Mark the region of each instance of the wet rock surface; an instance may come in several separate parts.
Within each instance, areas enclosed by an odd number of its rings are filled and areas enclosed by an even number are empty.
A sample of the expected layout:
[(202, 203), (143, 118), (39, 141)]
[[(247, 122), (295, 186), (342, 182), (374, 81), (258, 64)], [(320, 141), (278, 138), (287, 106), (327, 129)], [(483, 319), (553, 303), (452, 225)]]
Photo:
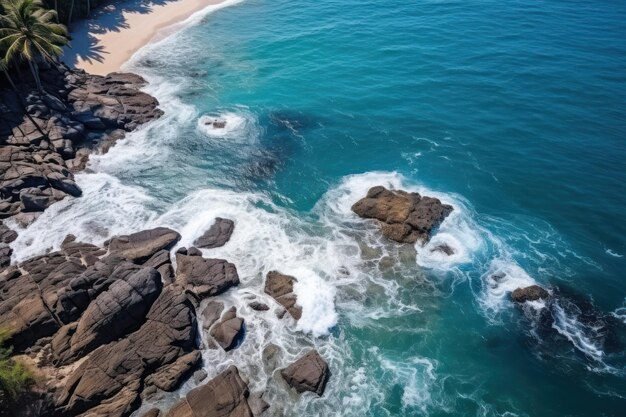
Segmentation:
[(205, 384), (192, 390), (180, 401), (174, 405), (166, 415), (168, 417), (253, 417), (252, 411), (248, 403), (249, 391), (247, 385), (242, 379), (236, 366), (231, 366), (225, 371)]
[(222, 316), (220, 321), (211, 328), (210, 334), (217, 343), (226, 351), (233, 349), (238, 345), (243, 337), (244, 329), (244, 320), (237, 316), (237, 311), (235, 307), (232, 307)]
[(289, 386), (293, 387), (298, 393), (309, 391), (314, 392), (319, 396), (323, 395), (327, 382), (330, 376), (330, 371), (328, 365), (325, 360), (321, 357), (317, 351), (312, 350), (297, 360), (286, 368), (280, 371), (281, 375)]
[(210, 259), (204, 258), (198, 253), (193, 252), (191, 250), (179, 251), (176, 254), (177, 269), (176, 274), (176, 282), (199, 297), (204, 297), (217, 295), (225, 291), (231, 287), (239, 284), (239, 277), (235, 265), (224, 260), (220, 259)]
[(398, 190), (389, 190), (382, 186), (376, 186), (369, 190), (366, 197), (356, 202), (352, 207), (352, 211), (361, 217), (380, 221), (382, 234), (389, 239), (402, 243), (415, 243), (419, 241), (423, 243), (427, 242), (435, 228), (453, 211), (452, 206), (443, 203), (438, 199)]
[(276, 271), (270, 271), (267, 275), (265, 285), (265, 292), (273, 298), (286, 309), (295, 320), (299, 320), (302, 315), (302, 308), (297, 303), (297, 296), (293, 291), (294, 282), (297, 282), (296, 278)]
[(515, 289), (511, 294), (511, 298), (514, 302), (519, 303), (523, 303), (529, 301), (536, 301), (542, 299), (548, 299), (550, 295), (547, 290), (537, 285), (533, 285), (527, 287)]
[(200, 248), (214, 248), (223, 246), (229, 241), (234, 229), (234, 221), (217, 217), (215, 222), (202, 236), (195, 240), (194, 245)]
[[(127, 73), (112, 73), (105, 77), (63, 68), (59, 70), (42, 68), (41, 77), (45, 93), (39, 93), (34, 86), (23, 80), (16, 85), (19, 94), (12, 90), (0, 90), (0, 204), (0, 219), (24, 213), (39, 213), (54, 203), (69, 196), (80, 197), (81, 191), (73, 178), (73, 172), (84, 168), (88, 154), (81, 149), (94, 149), (98, 152), (105, 152), (115, 140), (142, 124), (160, 117), (162, 113), (158, 108), (158, 100), (139, 90), (145, 83), (144, 79), (136, 75)], [(107, 149), (98, 147), (100, 142), (109, 144)], [(33, 220), (34, 216), (26, 216), (25, 221)]]

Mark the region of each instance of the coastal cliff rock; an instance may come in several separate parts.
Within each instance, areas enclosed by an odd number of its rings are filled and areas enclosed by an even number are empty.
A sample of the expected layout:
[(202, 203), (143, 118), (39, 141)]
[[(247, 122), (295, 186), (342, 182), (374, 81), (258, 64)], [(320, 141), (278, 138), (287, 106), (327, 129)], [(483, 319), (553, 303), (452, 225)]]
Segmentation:
[[(94, 351), (76, 370), (69, 378), (57, 400), (57, 406), (61, 408), (66, 415), (77, 415), (83, 413), (90, 416), (127, 416), (137, 405), (142, 382), (151, 374), (159, 373), (163, 376), (167, 365), (174, 364), (180, 358), (196, 350), (196, 322), (195, 311), (192, 304), (177, 287), (168, 286), (155, 301), (146, 317), (146, 321), (141, 328), (122, 340), (105, 345)], [(166, 380), (178, 380), (178, 373), (183, 374), (187, 373), (186, 366), (168, 368)]]
[(414, 243), (418, 241), (424, 243), (429, 240), (432, 232), (450, 213), (453, 209), (451, 205), (444, 204), (438, 199), (398, 190), (399, 191), (389, 190), (382, 186), (376, 186), (369, 190), (366, 197), (356, 202), (352, 207), (352, 211), (364, 218), (375, 219), (381, 222), (381, 231), (384, 236), (400, 243)]
[(331, 374), (327, 363), (319, 354), (316, 350), (312, 350), (297, 360), (286, 368), (281, 370), (281, 375), (287, 383), (299, 393), (307, 391), (315, 392), (319, 396), (323, 395), (327, 382)]
[(42, 68), (41, 77), (45, 93), (39, 93), (35, 87), (26, 81), (21, 81), (16, 85), (18, 93), (12, 90), (0, 90), (0, 206), (0, 219), (29, 212), (35, 215), (22, 215), (22, 221), (27, 222), (52, 204), (68, 196), (81, 196), (81, 190), (75, 182), (72, 171), (83, 169), (88, 159), (86, 149), (93, 148), (104, 153), (112, 143), (140, 125), (161, 116), (157, 100), (140, 90), (146, 81), (134, 74), (114, 73), (104, 77), (64, 68), (60, 71)]
[(217, 217), (215, 222), (202, 236), (195, 240), (194, 245), (200, 248), (214, 248), (223, 246), (229, 241), (234, 229), (234, 222), (229, 219), (224, 219)]
[(536, 301), (542, 299), (548, 299), (550, 295), (547, 290), (537, 285), (533, 285), (527, 287), (515, 289), (511, 294), (511, 298), (514, 302), (519, 303), (523, 303), (529, 301)]
[(293, 286), (297, 279), (291, 276), (282, 274), (276, 271), (270, 271), (267, 275), (265, 285), (265, 292), (275, 299), (280, 304), (284, 307), (295, 320), (299, 320), (302, 315), (302, 308), (297, 304), (297, 296), (293, 291)]
[(238, 370), (235, 366), (231, 366), (225, 371), (207, 383), (190, 391), (185, 397), (171, 408), (165, 417), (253, 417), (252, 411), (248, 403), (249, 391), (247, 385), (240, 376)]
[(176, 262), (177, 266), (176, 277), (176, 283), (182, 286), (187, 290), (192, 292), (200, 298), (217, 295), (225, 291), (231, 287), (239, 284), (239, 277), (235, 265), (224, 260), (220, 259), (207, 259), (198, 254), (190, 248), (189, 251), (185, 250), (179, 250), (176, 254)]

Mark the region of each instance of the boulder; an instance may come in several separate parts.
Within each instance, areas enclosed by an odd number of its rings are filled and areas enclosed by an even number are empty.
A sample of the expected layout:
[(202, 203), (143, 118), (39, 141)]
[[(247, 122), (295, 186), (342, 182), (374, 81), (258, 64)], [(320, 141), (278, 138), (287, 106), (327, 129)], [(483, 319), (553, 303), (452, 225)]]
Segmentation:
[(512, 300), (517, 303), (523, 303), (529, 301), (536, 301), (542, 299), (548, 299), (550, 295), (547, 290), (537, 285), (532, 285), (527, 287), (515, 289), (511, 294)]
[(352, 211), (364, 218), (375, 219), (381, 222), (381, 228), (383, 235), (392, 240), (402, 243), (414, 243), (419, 241), (423, 244), (429, 240), (433, 231), (450, 213), (453, 209), (451, 205), (444, 204), (438, 199), (419, 195), (418, 193), (409, 193), (401, 190), (397, 191), (389, 190), (381, 186), (376, 186), (369, 190), (366, 197), (356, 202), (352, 207)]
[(220, 317), (224, 309), (224, 303), (217, 301), (212, 301), (207, 304), (203, 311), (201, 315), (203, 320), (202, 325), (205, 330), (208, 330)]
[(297, 360), (286, 368), (282, 369), (280, 372), (285, 381), (299, 393), (307, 391), (315, 392), (319, 396), (323, 395), (327, 382), (331, 374), (327, 363), (314, 349)]
[(202, 236), (195, 240), (194, 245), (201, 248), (214, 248), (223, 246), (228, 242), (234, 229), (234, 221), (217, 217), (215, 222)]
[(269, 306), (267, 304), (256, 301), (254, 301), (249, 304), (249, 306), (250, 308), (256, 311), (267, 311), (269, 310)]
[(143, 417), (159, 417), (162, 415), (160, 409), (156, 408), (152, 408), (140, 416)]
[(262, 355), (263, 364), (268, 372), (273, 372), (279, 366), (282, 356), (282, 351), (280, 347), (270, 342), (263, 350)]
[(169, 417), (254, 417), (248, 403), (249, 391), (247, 385), (241, 378), (238, 369), (234, 366), (232, 366), (205, 384), (188, 392), (185, 397), (172, 407), (166, 416)]
[(244, 333), (244, 320), (236, 315), (236, 307), (233, 307), (224, 314), (219, 322), (212, 327), (210, 334), (213, 338), (224, 350), (228, 351), (236, 347), (240, 342)]
[(293, 291), (293, 286), (297, 279), (291, 276), (282, 274), (276, 271), (270, 271), (267, 275), (265, 285), (265, 292), (275, 299), (280, 304), (284, 307), (295, 320), (299, 320), (302, 315), (302, 308), (297, 304), (297, 296)]
[(114, 253), (133, 261), (139, 262), (147, 260), (162, 249), (169, 249), (180, 240), (181, 236), (178, 232), (164, 227), (159, 227), (154, 229), (141, 231), (133, 234), (114, 237), (104, 244), (108, 247), (110, 253)]
[(231, 287), (239, 284), (239, 279), (235, 265), (224, 260), (220, 259), (208, 259), (198, 256), (186, 255), (182, 253), (176, 253), (176, 262), (177, 266), (176, 275), (176, 282), (199, 297), (213, 296), (224, 292)]

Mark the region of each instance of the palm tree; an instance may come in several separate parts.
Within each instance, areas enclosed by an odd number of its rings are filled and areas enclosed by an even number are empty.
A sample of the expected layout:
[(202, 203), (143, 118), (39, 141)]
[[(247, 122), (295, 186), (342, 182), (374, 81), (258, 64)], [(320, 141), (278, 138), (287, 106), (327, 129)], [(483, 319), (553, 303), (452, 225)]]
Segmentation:
[(61, 47), (68, 44), (67, 29), (62, 25), (54, 22), (56, 15), (56, 11), (44, 9), (41, 0), (0, 0), (1, 4), (5, 11), (6, 15), (0, 15), (0, 44), (4, 49), (4, 60), (6, 65), (10, 65), (15, 59), (26, 60), (34, 77), (38, 91), (43, 92), (38, 67), (38, 60), (43, 60), (54, 64), (63, 51)]

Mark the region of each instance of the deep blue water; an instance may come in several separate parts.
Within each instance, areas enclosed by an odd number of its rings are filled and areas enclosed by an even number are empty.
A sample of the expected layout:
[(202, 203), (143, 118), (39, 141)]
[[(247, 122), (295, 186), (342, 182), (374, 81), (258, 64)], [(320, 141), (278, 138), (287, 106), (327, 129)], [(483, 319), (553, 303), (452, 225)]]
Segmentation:
[[(267, 390), (271, 415), (328, 416), (623, 416), (626, 409), (626, 185), (626, 3), (606, 0), (551, 1), (248, 0), (208, 15), (193, 26), (139, 53), (129, 67), (151, 80), (149, 90), (160, 99), (167, 116), (91, 163), (95, 173), (78, 176), (87, 196), (50, 215), (62, 216), (56, 240), (69, 230), (85, 239), (103, 240), (111, 234), (161, 223), (180, 229), (188, 245), (216, 215), (229, 216), (237, 222), (235, 237), (225, 248), (205, 255), (226, 257), (237, 265), (244, 284), (226, 300), (241, 307), (247, 294), (262, 297), (263, 273), (275, 268), (297, 276), (303, 284), (298, 293), (306, 315), (297, 327), (239, 308), (249, 324), (247, 339), (232, 356), (205, 354), (206, 369), (212, 374), (230, 359), (252, 379), (253, 390)], [(434, 194), (455, 206), (454, 215), (443, 224), (438, 236), (458, 251), (454, 259), (443, 259), (381, 240), (374, 226), (353, 216), (348, 207), (370, 187), (379, 183)], [(312, 344), (329, 360), (334, 375), (323, 398), (289, 396), (277, 378), (258, 369), (261, 348), (269, 342), (280, 344), (292, 358)], [(521, 310), (508, 300), (511, 289), (536, 282), (553, 290), (551, 304)], [(203, 125), (206, 115), (227, 118), (227, 133), (208, 131)], [(502, 283), (491, 278), (497, 271), (506, 274)], [(31, 226), (34, 237), (46, 218)]]

